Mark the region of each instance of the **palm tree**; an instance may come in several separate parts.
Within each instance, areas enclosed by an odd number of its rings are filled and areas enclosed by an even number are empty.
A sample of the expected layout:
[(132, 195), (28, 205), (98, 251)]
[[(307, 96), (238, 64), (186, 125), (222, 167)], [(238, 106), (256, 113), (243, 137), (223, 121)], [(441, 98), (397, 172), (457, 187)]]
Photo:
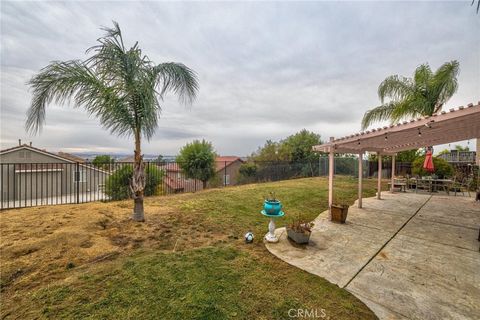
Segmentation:
[(433, 73), (428, 64), (423, 64), (416, 68), (413, 78), (408, 78), (395, 75), (387, 77), (380, 85), (378, 89), (378, 95), (381, 101), (381, 105), (366, 112), (362, 120), (362, 131), (373, 123), (379, 121), (390, 120), (392, 124), (406, 118), (414, 118), (420, 116), (429, 116), (440, 111), (445, 104), (458, 89), (457, 77), (459, 72), (459, 63), (454, 60), (444, 64)]
[(142, 52), (137, 43), (129, 49), (125, 48), (119, 24), (113, 21), (114, 28), (102, 28), (107, 34), (98, 40), (98, 44), (87, 50), (87, 54), (92, 52), (92, 56), (83, 61), (75, 60), (62, 62), (56, 61), (51, 63), (34, 76), (28, 83), (33, 90), (32, 103), (27, 113), (26, 130), (35, 133), (39, 132), (45, 121), (45, 106), (51, 102), (62, 103), (72, 100), (75, 107), (83, 107), (89, 114), (97, 117), (103, 127), (118, 136), (133, 136), (135, 141), (133, 174), (130, 184), (131, 193), (134, 200), (133, 220), (144, 221), (144, 212), (143, 203), (145, 180), (143, 157), (141, 153), (141, 138), (149, 140), (153, 135), (157, 127), (161, 107), (160, 103), (167, 92), (174, 92), (182, 103), (191, 103), (195, 98), (198, 88), (197, 77), (193, 70), (180, 63), (167, 62), (156, 65)]
[[(478, 15), (480, 8), (480, 0), (477, 0), (477, 6), (476, 11)], [(472, 0), (472, 1), (471, 5), (473, 6), (475, 2), (475, 0)]]

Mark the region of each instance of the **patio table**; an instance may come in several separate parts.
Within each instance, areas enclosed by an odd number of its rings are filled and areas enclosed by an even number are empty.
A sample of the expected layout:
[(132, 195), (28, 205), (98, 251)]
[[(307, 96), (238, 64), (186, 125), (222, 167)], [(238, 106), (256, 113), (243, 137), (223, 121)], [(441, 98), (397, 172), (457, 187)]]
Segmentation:
[(436, 192), (440, 189), (443, 189), (448, 195), (451, 186), (453, 182), (453, 180), (449, 179), (436, 179), (429, 178), (425, 179), (410, 179), (416, 181), (416, 185), (415, 192), (419, 189), (419, 185), (421, 187), (425, 187), (428, 189), (429, 193)]

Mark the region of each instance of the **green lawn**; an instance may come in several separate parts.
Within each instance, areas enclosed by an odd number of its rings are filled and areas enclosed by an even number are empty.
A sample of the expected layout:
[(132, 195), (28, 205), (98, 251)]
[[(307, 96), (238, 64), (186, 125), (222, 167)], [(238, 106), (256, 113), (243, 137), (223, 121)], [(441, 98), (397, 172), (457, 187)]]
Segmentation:
[[(286, 264), (269, 253), (261, 241), (267, 227), (267, 219), (260, 214), (263, 196), (272, 190), (284, 204), (286, 217), (278, 220), (278, 226), (285, 224), (290, 217), (300, 214), (311, 220), (327, 208), (327, 181), (321, 177), (209, 190), (202, 192), (164, 197), (151, 197), (146, 200), (146, 223), (138, 224), (129, 220), (130, 201), (21, 209), (3, 212), (1, 216), (3, 232), (0, 249), (2, 256), (2, 319), (62, 318), (123, 319), (289, 319), (289, 309), (322, 309), (330, 319), (375, 319), (374, 314), (362, 303), (348, 292), (324, 280)], [(356, 199), (356, 179), (336, 178), (336, 198), (351, 203)], [(255, 243), (248, 245), (243, 242), (243, 234), (251, 229), (256, 235)], [(375, 181), (366, 180), (365, 185), (365, 196), (374, 196)]]

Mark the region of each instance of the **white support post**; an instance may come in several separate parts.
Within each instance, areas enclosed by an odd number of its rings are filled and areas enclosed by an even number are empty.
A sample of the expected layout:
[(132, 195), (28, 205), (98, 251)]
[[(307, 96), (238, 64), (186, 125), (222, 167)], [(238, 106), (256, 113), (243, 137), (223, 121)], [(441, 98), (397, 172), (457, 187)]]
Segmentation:
[(358, 173), (358, 208), (362, 208), (362, 201), (363, 181), (363, 153), (361, 153), (359, 154)]
[(395, 172), (395, 155), (392, 155), (392, 161), (391, 166), (392, 164), (391, 175), (391, 185), (390, 192), (393, 193), (394, 193), (394, 188)]
[[(329, 151), (329, 191), (328, 196), (329, 214), (331, 220), (331, 207), (333, 203), (333, 189), (334, 169), (334, 150), (332, 146)], [(330, 141), (334, 141), (334, 137), (330, 137)]]
[(379, 153), (377, 153), (378, 163), (377, 186), (377, 199), (381, 199), (381, 188), (382, 170), (382, 155)]

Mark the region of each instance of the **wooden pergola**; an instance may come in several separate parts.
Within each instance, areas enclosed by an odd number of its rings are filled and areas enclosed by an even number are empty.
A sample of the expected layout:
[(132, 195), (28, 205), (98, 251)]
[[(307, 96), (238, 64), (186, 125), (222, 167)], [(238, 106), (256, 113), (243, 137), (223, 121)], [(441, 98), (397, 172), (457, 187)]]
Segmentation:
[(329, 153), (329, 209), (333, 203), (334, 154), (339, 153), (358, 154), (359, 165), (358, 186), (358, 207), (362, 208), (362, 188), (363, 156), (365, 152), (375, 152), (378, 156), (378, 175), (377, 198), (381, 200), (382, 155), (388, 155), (392, 157), (391, 192), (393, 192), (395, 173), (395, 156), (397, 152), (476, 138), (480, 140), (480, 101), (475, 105), (470, 102), (466, 107), (462, 106), (430, 116), (410, 120), (376, 129), (372, 129), (336, 139), (332, 136), (329, 142), (312, 147), (316, 151)]

